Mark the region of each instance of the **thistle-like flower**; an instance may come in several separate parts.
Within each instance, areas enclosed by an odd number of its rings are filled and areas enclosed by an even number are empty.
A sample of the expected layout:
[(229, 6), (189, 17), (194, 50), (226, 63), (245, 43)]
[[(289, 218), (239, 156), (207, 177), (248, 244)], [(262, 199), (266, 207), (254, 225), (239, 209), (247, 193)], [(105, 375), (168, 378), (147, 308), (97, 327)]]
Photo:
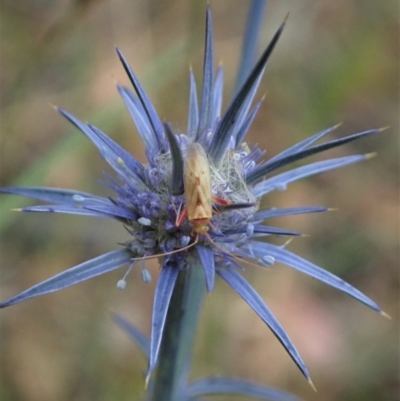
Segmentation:
[[(30, 298), (59, 290), (126, 265), (132, 267), (139, 261), (157, 257), (163, 257), (161, 271), (155, 293), (150, 346), (148, 377), (156, 365), (169, 304), (179, 272), (191, 268), (194, 261), (199, 261), (203, 267), (207, 291), (212, 291), (216, 274), (224, 280), (244, 299), (270, 328), (290, 355), (305, 377), (311, 382), (307, 368), (286, 332), (253, 288), (240, 274), (242, 260), (253, 265), (269, 266), (276, 262), (285, 264), (344, 292), (377, 311), (384, 314), (377, 304), (349, 284), (332, 274), (288, 251), (285, 244), (280, 246), (263, 241), (265, 237), (273, 235), (293, 237), (301, 233), (269, 226), (265, 222), (274, 217), (327, 211), (325, 207), (305, 207), (259, 210), (260, 198), (273, 191), (285, 189), (288, 184), (299, 179), (367, 159), (370, 155), (354, 155), (316, 162), (273, 175), (276, 170), (293, 162), (346, 143), (382, 131), (375, 129), (315, 145), (317, 141), (334, 130), (335, 126), (310, 137), (266, 161), (262, 161), (264, 152), (256, 146), (250, 147), (243, 141), (250, 126), (261, 105), (261, 101), (251, 106), (268, 60), (283, 30), (285, 21), (280, 27), (222, 116), (221, 111), (223, 88), (223, 68), (219, 67), (214, 78), (211, 12), (207, 9), (206, 40), (201, 105), (197, 105), (197, 91), (194, 76), (190, 70), (190, 85), (188, 125), (185, 135), (174, 131), (170, 124), (162, 122), (145, 92), (121, 51), (117, 48), (118, 55), (135, 91), (116, 85), (145, 145), (148, 163), (142, 164), (96, 127), (82, 122), (65, 110), (57, 110), (93, 142), (102, 156), (115, 171), (117, 180), (107, 176), (104, 184), (115, 193), (109, 198), (71, 190), (30, 187), (1, 189), (1, 193), (16, 194), (38, 199), (52, 204), (27, 207), (20, 210), (28, 212), (55, 212), (116, 219), (125, 226), (131, 237), (116, 250), (69, 269), (1, 303), (0, 307), (6, 307)], [(150, 280), (148, 271), (143, 267), (143, 281)], [(126, 284), (124, 279), (117, 284), (121, 288)]]

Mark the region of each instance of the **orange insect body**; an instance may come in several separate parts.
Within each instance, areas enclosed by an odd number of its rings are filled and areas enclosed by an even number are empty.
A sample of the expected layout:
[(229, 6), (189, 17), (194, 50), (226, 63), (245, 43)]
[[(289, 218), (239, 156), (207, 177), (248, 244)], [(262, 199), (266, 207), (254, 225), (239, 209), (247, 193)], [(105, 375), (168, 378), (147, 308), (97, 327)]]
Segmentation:
[(184, 188), (186, 200), (186, 211), (188, 219), (193, 227), (193, 232), (200, 235), (208, 233), (209, 225), (212, 218), (212, 204), (211, 177), (209, 164), (206, 153), (201, 144), (197, 143), (191, 143), (188, 147), (184, 165)]

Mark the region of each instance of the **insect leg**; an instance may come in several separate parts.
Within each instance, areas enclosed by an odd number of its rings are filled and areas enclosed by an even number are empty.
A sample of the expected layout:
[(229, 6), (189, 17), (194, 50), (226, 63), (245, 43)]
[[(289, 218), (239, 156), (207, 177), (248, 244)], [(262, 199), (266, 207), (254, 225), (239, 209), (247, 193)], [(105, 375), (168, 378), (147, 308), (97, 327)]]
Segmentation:
[(181, 206), (180, 206), (178, 211), (175, 223), (176, 227), (179, 227), (185, 219), (187, 216), (187, 209), (185, 206), (181, 212)]
[(217, 204), (227, 206), (225, 205), (229, 205), (232, 203), (228, 200), (227, 200), (214, 196), (212, 196), (212, 201)]

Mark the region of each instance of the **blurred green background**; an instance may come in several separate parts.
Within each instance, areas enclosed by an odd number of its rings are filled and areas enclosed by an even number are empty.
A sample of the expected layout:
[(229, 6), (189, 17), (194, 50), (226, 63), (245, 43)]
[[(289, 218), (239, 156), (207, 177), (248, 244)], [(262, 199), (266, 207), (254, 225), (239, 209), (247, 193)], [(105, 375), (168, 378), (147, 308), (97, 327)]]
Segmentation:
[[(376, 301), (394, 320), (387, 320), (345, 295), (279, 264), (267, 271), (246, 266), (246, 275), (290, 334), (308, 367), (319, 393), (314, 393), (271, 332), (226, 284), (218, 281), (214, 292), (207, 297), (198, 332), (192, 377), (233, 375), (290, 391), (306, 400), (343, 401), (386, 401), (398, 399), (399, 351), (398, 315), (399, 303), (399, 178), (398, 155), (399, 44), (398, 5), (397, 1), (355, 0), (270, 0), (260, 44), (263, 48), (289, 11), (289, 22), (268, 66), (258, 97), (268, 94), (247, 139), (274, 154), (316, 132), (343, 121), (335, 137), (388, 125), (392, 127), (380, 135), (331, 151), (325, 158), (377, 151), (377, 158), (290, 185), (288, 191), (270, 194), (262, 206), (285, 207), (319, 205), (340, 209), (333, 213), (285, 218), (270, 223), (311, 234), (292, 242), (290, 249), (345, 279)], [(114, 81), (129, 85), (112, 45), (118, 44), (132, 64), (162, 118), (185, 130), (188, 92), (188, 65), (192, 64), (198, 81), (202, 70), (205, 1), (166, 0), (1, 1), (1, 185), (55, 186), (109, 195), (99, 182), (106, 167), (94, 147), (48, 105), (57, 104), (84, 120), (96, 124), (144, 163), (145, 155), (137, 133), (115, 89)], [(146, 263), (155, 278), (151, 284), (142, 284), (139, 270), (130, 273), (126, 290), (121, 292), (115, 286), (124, 273), (122, 269), (54, 294), (40, 297), (1, 311), (1, 400), (14, 401), (143, 400), (145, 359), (123, 331), (112, 322), (107, 311), (114, 310), (148, 333), (158, 265), (153, 261)], [(19, 214), (8, 209), (36, 203), (13, 196), (1, 196), (1, 300), (67, 268), (113, 249), (127, 237), (122, 225), (105, 220), (57, 215)], [(231, 96), (247, 11), (248, 0), (212, 0), (216, 62), (222, 60), (226, 71), (225, 106)]]

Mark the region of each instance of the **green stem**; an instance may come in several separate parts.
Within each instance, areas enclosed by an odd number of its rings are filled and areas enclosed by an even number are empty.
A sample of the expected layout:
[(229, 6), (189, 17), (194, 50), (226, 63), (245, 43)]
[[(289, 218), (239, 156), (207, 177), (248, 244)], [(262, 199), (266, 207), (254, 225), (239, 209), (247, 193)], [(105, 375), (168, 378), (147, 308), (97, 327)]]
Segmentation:
[(187, 369), (190, 363), (192, 349), (198, 320), (205, 291), (205, 280), (203, 268), (199, 262), (195, 262), (189, 269), (180, 271), (175, 286), (171, 299), (164, 328), (163, 337), (158, 361), (158, 365), (153, 385), (151, 401), (176, 401), (179, 396), (179, 389), (184, 386), (188, 374)]

